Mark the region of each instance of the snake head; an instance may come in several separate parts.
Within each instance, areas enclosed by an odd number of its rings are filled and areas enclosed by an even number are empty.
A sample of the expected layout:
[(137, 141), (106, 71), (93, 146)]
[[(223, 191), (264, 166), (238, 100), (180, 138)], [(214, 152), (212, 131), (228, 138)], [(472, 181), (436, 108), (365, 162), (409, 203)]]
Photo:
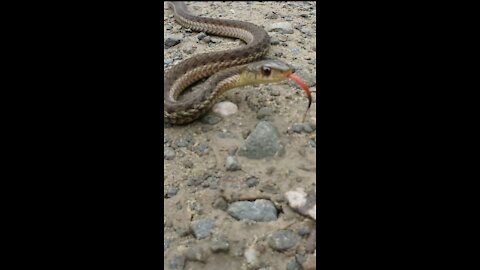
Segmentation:
[(281, 61), (271, 59), (273, 60), (267, 60), (255, 62), (247, 65), (243, 72), (242, 71), (240, 79), (243, 85), (252, 84), (256, 84), (269, 83), (276, 82), (288, 79), (288, 76), (294, 72), (294, 68), (286, 63)]
[(309, 102), (308, 107), (310, 108), (312, 101), (311, 93), (308, 87), (300, 78), (293, 74), (295, 70), (292, 66), (286, 63), (279, 60), (273, 59), (268, 60), (260, 61), (248, 64), (244, 70), (241, 74), (240, 79), (240, 84), (243, 85), (269, 83), (281, 81), (288, 79), (292, 80), (304, 90), (307, 95)]

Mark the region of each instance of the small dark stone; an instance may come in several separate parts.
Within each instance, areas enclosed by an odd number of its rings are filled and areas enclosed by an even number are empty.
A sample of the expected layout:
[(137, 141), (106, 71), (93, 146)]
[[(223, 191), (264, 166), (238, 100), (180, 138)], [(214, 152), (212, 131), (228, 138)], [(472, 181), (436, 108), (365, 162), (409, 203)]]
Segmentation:
[(228, 206), (228, 204), (224, 198), (220, 197), (218, 198), (217, 198), (213, 204), (213, 207), (217, 209), (223, 210), (223, 211), (227, 210)]
[(254, 177), (249, 177), (246, 181), (247, 186), (250, 188), (252, 188), (258, 185), (259, 181), (258, 178)]
[(175, 194), (176, 196), (179, 190), (177, 187), (170, 187), (167, 192), (166, 196), (167, 198), (171, 198), (175, 196)]
[(298, 234), (303, 237), (305, 237), (309, 235), (310, 233), (310, 229), (307, 227), (303, 227), (299, 229), (298, 230)]
[(305, 126), (301, 123), (294, 123), (292, 127), (292, 131), (296, 133), (301, 133), (303, 131), (304, 127)]
[(297, 243), (297, 241), (298, 241), (296, 236), (292, 231), (288, 230), (281, 230), (272, 234), (269, 238), (268, 242), (270, 247), (275, 250), (278, 251), (284, 251), (294, 247)]
[(214, 125), (222, 121), (222, 118), (219, 116), (211, 114), (207, 114), (206, 116), (202, 117), (200, 121), (205, 124), (212, 125)]
[(240, 201), (232, 203), (228, 208), (227, 212), (236, 219), (241, 220), (245, 219), (252, 220), (259, 222), (266, 222), (273, 221), (277, 220), (277, 210), (272, 202), (264, 199), (261, 199), (254, 202), (246, 201)]
[(164, 41), (164, 45), (165, 49), (167, 49), (176, 45), (180, 43), (183, 37), (180, 35), (169, 35)]

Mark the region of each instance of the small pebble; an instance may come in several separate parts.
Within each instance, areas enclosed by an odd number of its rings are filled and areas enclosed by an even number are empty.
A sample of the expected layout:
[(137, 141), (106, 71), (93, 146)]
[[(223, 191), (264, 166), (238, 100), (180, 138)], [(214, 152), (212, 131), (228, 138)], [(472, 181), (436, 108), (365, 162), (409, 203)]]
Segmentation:
[(288, 230), (281, 230), (272, 234), (269, 238), (268, 243), (271, 248), (277, 251), (284, 251), (294, 247), (297, 243), (297, 241), (298, 241), (296, 236), (292, 231)]
[(228, 251), (230, 247), (229, 242), (222, 238), (214, 240), (213, 240), (210, 245), (210, 249), (215, 253), (224, 252), (228, 252)]
[(237, 113), (238, 111), (238, 106), (235, 104), (231, 102), (225, 101), (226, 102), (221, 102), (214, 105), (213, 110), (216, 113), (224, 117), (227, 117)]
[(167, 198), (171, 198), (175, 196), (175, 194), (176, 196), (179, 190), (177, 187), (170, 187), (167, 192), (166, 196)]
[(194, 234), (195, 238), (199, 240), (205, 238), (209, 236), (211, 231), (215, 226), (215, 220), (211, 219), (202, 219), (200, 220), (192, 221), (191, 226), (191, 228)]
[(227, 171), (236, 171), (241, 170), (241, 166), (239, 162), (236, 157), (232, 156), (228, 156), (226, 162), (226, 167)]
[(232, 216), (238, 220), (242, 220), (244, 219), (251, 220), (259, 222), (266, 222), (273, 221), (277, 220), (277, 210), (272, 202), (264, 199), (260, 199), (253, 202), (247, 201), (240, 201), (232, 203), (228, 208), (227, 212)]
[(310, 233), (310, 229), (307, 227), (303, 227), (299, 229), (298, 230), (298, 234), (303, 237), (305, 237), (309, 235)]
[(219, 209), (224, 211), (227, 210), (228, 206), (228, 204), (224, 198), (220, 197), (218, 198), (214, 201), (213, 206), (215, 209)]
[(252, 188), (258, 185), (259, 183), (259, 182), (258, 178), (254, 177), (249, 177), (246, 181), (247, 186), (250, 188)]

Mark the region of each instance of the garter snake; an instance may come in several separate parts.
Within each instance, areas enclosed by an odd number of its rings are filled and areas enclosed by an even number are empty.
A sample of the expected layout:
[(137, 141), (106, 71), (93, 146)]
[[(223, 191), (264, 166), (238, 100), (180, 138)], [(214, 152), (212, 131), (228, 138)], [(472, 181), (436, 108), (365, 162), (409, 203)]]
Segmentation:
[[(173, 9), (176, 22), (185, 27), (197, 32), (203, 32), (215, 35), (241, 39), (246, 42), (246, 46), (224, 51), (213, 52), (196, 55), (179, 63), (164, 73), (164, 119), (166, 123), (177, 124), (187, 124), (197, 119), (208, 111), (219, 97), (226, 91), (233, 88), (249, 85), (276, 82), (290, 78), (298, 83), (302, 82), (292, 74), (294, 70), (290, 65), (278, 60), (266, 60), (260, 61), (267, 53), (270, 43), (270, 38), (264, 29), (254, 24), (242, 21), (210, 18), (195, 16), (190, 13), (183, 2), (168, 2), (168, 6)], [(205, 78), (209, 78), (185, 98), (178, 99), (184, 90), (196, 82)], [(302, 85), (308, 96), (311, 105), (311, 97), (305, 85)]]

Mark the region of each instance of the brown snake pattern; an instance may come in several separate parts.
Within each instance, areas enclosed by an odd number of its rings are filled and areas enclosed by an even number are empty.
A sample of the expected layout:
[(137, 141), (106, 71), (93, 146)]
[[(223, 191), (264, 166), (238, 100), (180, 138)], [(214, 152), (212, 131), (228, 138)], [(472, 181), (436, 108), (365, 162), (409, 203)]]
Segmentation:
[[(267, 32), (262, 28), (254, 24), (242, 21), (208, 18), (195, 16), (189, 13), (184, 2), (168, 2), (169, 7), (173, 9), (176, 22), (185, 27), (197, 32), (204, 32), (215, 35), (236, 38), (246, 41), (247, 45), (230, 50), (200, 54), (192, 57), (181, 62), (165, 72), (164, 79), (164, 121), (173, 124), (187, 124), (197, 119), (209, 110), (215, 101), (228, 87), (231, 82), (228, 78), (234, 78), (246, 64), (260, 59), (268, 52), (270, 41)], [(211, 77), (197, 90), (191, 93), (187, 98), (176, 100), (187, 87), (200, 80), (207, 77)]]

